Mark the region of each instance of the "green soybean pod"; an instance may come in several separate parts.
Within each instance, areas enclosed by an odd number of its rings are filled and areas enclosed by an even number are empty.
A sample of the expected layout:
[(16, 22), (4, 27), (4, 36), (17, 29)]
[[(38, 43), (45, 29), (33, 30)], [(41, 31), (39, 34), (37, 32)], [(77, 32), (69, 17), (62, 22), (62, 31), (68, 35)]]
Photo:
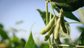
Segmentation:
[(67, 34), (70, 35), (70, 27), (69, 23), (65, 23), (65, 26), (67, 30)]
[(54, 38), (57, 39), (58, 37), (60, 26), (60, 18), (58, 18), (58, 19), (55, 26), (54, 31)]
[(56, 24), (55, 27), (54, 32), (54, 36), (55, 40), (57, 40), (59, 35), (60, 27), (61, 18), (63, 13), (63, 10), (61, 9), (59, 14), (59, 18), (58, 18), (57, 22), (54, 23)]
[(41, 34), (44, 34), (48, 32), (51, 28), (54, 23), (55, 15), (46, 26), (41, 30)]
[(61, 17), (61, 27), (63, 31), (63, 32), (68, 33), (67, 30), (66, 26), (65, 25), (64, 17)]
[(62, 32), (64, 32), (66, 34), (70, 35), (70, 27), (68, 23), (64, 23), (66, 22), (63, 20), (61, 22), (60, 28), (61, 27)]
[(69, 36), (68, 35), (68, 34), (64, 32), (61, 25), (60, 26), (61, 33), (60, 31), (61, 35), (61, 37)]
[(52, 33), (53, 33), (54, 29), (54, 25), (55, 26), (54, 24), (48, 33), (45, 37), (45, 41), (47, 41)]

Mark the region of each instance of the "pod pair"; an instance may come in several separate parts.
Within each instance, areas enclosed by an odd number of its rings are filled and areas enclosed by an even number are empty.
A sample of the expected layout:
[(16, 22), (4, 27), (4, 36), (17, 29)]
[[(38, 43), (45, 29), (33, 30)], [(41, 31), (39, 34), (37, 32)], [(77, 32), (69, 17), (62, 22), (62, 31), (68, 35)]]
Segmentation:
[(46, 26), (41, 30), (41, 34), (45, 34), (46, 33), (50, 30), (54, 23), (55, 15)]
[(59, 15), (59, 17), (55, 23), (54, 35), (54, 39), (57, 40), (59, 36), (60, 27), (61, 23), (61, 19), (63, 16), (63, 10), (61, 8)]
[(55, 25), (54, 26), (55, 19), (58, 17), (54, 16), (49, 22), (41, 31), (41, 33), (42, 35), (47, 33), (47, 35), (45, 37), (45, 41), (49, 39), (50, 35), (53, 33)]

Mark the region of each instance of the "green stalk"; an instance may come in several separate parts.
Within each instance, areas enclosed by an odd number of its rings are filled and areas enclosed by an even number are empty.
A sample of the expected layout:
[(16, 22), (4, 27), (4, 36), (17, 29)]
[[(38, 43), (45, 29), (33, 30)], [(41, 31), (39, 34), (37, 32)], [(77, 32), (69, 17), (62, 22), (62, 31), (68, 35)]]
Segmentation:
[(84, 24), (84, 23), (80, 22), (64, 22), (70, 24), (76, 24), (74, 23), (80, 24)]
[(50, 0), (51, 8), (55, 16), (54, 7), (53, 9), (52, 4), (51, 0)]
[(46, 1), (46, 26), (48, 23), (48, 1)]
[(49, 16), (50, 20), (49, 18), (50, 21), (52, 17), (52, 13), (50, 11), (50, 18)]
[[(46, 0), (46, 26), (48, 23), (48, 1)], [(49, 37), (49, 48), (51, 48), (51, 41)]]
[[(50, 37), (49, 40), (49, 48), (52, 48), (52, 42)], [(52, 16), (52, 13), (50, 12), (49, 20), (51, 20)]]
[[(55, 43), (54, 34), (54, 33), (53, 31), (52, 40), (51, 42), (53, 43), (51, 43), (52, 47), (53, 48), (56, 46), (52, 45), (53, 44)], [(54, 10), (54, 8), (52, 6), (51, 0), (50, 0), (51, 10), (52, 13), (53, 11), (54, 15), (55, 16), (56, 16)], [(50, 12), (50, 20), (52, 15)]]

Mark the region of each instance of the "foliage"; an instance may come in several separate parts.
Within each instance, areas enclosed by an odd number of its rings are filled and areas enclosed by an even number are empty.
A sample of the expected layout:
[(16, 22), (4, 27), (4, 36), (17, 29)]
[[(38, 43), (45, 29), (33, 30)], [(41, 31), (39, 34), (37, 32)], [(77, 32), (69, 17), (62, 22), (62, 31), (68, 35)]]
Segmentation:
[[(84, 6), (84, 1), (82, 0), (51, 0), (51, 2), (55, 2), (56, 6), (61, 9), (61, 7), (64, 11), (71, 12), (77, 10), (79, 8)], [(49, 1), (50, 0), (48, 0), (48, 1)]]
[(2, 40), (7, 39), (9, 38), (6, 32), (5, 30), (4, 32), (4, 28), (2, 24), (0, 24), (0, 34), (2, 38)]
[(81, 32), (80, 38), (79, 39), (80, 43), (78, 44), (84, 45), (84, 39), (83, 41), (84, 37), (84, 27), (78, 27), (78, 28)]
[[(42, 18), (45, 24), (46, 24), (46, 12), (39, 9), (37, 9), (37, 10)], [(53, 16), (54, 15), (51, 15), (51, 19)], [(50, 12), (47, 13), (50, 15)], [(49, 21), (49, 17), (48, 15), (48, 19)]]
[(40, 46), (40, 48), (49, 48), (49, 44), (45, 43), (42, 43)]
[[(24, 39), (20, 39), (14, 33), (12, 38), (9, 38), (9, 37), (6, 31), (4, 30), (4, 26), (2, 24), (0, 24), (0, 36), (1, 38), (0, 38), (1, 40), (0, 40), (0, 44), (3, 45), (2, 47), (5, 48), (6, 45), (6, 48), (21, 48), (24, 47), (25, 44), (25, 40)], [(1, 47), (1, 46), (0, 46)]]
[(37, 46), (34, 41), (32, 34), (31, 32), (28, 40), (25, 45), (25, 48), (37, 48)]

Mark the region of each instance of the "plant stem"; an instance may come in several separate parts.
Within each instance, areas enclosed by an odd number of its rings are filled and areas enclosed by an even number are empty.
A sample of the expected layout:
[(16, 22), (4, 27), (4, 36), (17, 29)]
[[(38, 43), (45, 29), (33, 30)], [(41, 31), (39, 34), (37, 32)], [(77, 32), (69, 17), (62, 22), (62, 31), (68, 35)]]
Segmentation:
[(49, 17), (51, 21), (52, 15), (50, 11), (50, 17)]
[(46, 0), (46, 26), (48, 23), (48, 1)]
[(84, 23), (80, 22), (66, 22), (64, 23), (72, 24), (76, 23), (80, 24), (84, 24)]
[[(63, 44), (59, 44), (59, 46), (68, 47), (71, 45)], [(77, 47), (84, 48), (84, 46), (80, 45), (75, 45), (75, 47)]]
[(54, 7), (53, 9), (51, 0), (50, 1), (52, 11), (54, 14), (55, 16)]
[[(48, 1), (46, 0), (46, 25), (47, 25), (49, 20), (48, 19)], [(49, 48), (51, 48), (51, 41), (49, 37)]]

